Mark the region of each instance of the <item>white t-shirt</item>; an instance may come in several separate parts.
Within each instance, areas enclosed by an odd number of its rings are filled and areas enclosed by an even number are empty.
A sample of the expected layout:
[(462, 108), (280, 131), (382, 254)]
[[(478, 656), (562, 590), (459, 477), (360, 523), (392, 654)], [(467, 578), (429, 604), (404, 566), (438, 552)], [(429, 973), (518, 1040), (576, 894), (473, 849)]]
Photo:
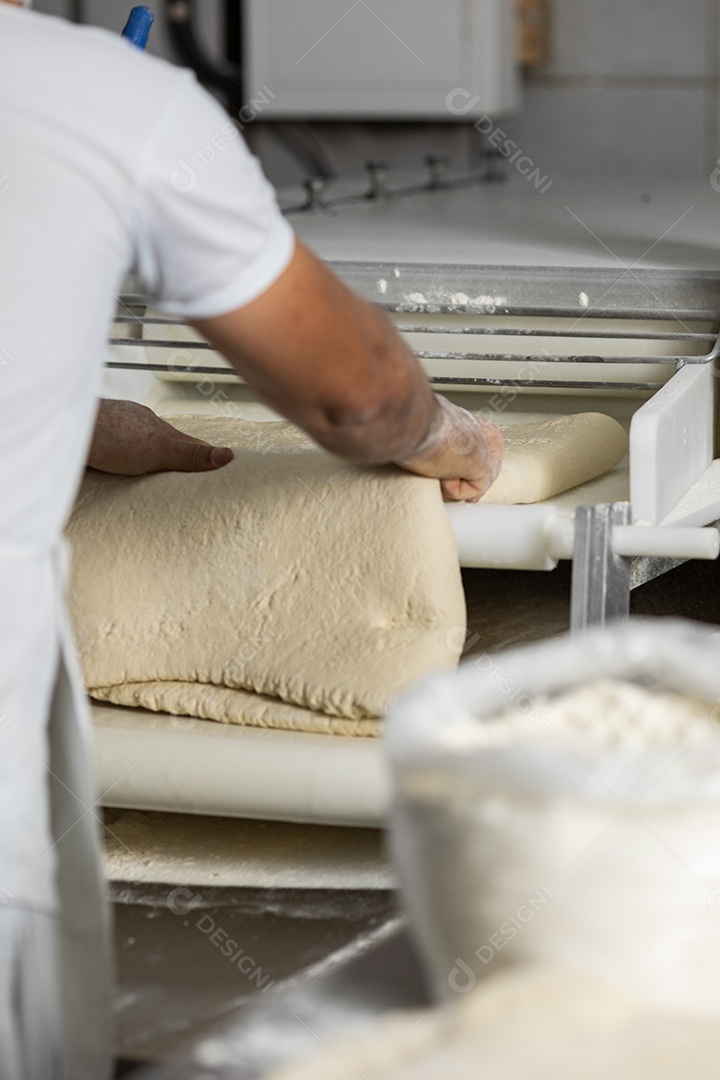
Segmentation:
[(133, 268), (160, 309), (186, 317), (214, 316), (245, 304), (265, 290), (285, 268), (292, 254), (293, 234), (277, 208), (274, 193), (223, 110), (196, 83), (193, 75), (142, 53), (117, 36), (0, 4), (0, 838), (0, 885), (14, 902), (51, 907), (53, 866), (48, 837), (46, 720), (57, 659), (58, 589), (50, 552), (59, 540), (82, 473), (92, 428), (109, 325), (124, 274)]

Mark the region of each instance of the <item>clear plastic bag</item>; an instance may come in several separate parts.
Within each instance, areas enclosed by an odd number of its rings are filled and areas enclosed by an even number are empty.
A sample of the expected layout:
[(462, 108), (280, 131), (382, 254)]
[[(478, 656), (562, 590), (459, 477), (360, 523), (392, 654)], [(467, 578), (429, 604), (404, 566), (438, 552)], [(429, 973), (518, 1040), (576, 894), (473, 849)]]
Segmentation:
[(660, 619), (642, 620), (467, 661), (456, 674), (431, 677), (396, 703), (388, 719), (387, 736), (396, 785), (390, 840), (407, 907), (438, 998), (471, 991), (480, 979), (505, 964), (538, 961), (582, 970), (651, 1005), (702, 1015), (720, 1016), (720, 643), (704, 627)]

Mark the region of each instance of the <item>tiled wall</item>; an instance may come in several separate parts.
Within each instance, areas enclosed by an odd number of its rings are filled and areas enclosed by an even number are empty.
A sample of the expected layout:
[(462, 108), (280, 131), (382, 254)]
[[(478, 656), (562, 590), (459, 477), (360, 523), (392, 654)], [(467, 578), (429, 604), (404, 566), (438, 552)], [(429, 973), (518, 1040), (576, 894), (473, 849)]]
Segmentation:
[[(613, 177), (631, 176), (699, 179), (713, 170), (720, 151), (720, 130), (718, 121), (720, 0), (550, 0), (552, 19), (550, 61), (526, 81), (522, 113), (502, 121), (502, 126), (547, 175), (570, 171)], [(446, 152), (461, 169), (475, 164), (479, 137), (466, 125), (366, 125), (354, 124), (313, 124), (339, 173), (358, 172), (369, 157), (387, 158), (401, 169), (419, 165), (427, 152)], [(272, 179), (280, 184), (299, 178), (299, 165), (259, 123), (248, 128), (248, 135)], [(116, 0), (85, 0), (91, 20), (114, 27), (127, 7)], [(217, 25), (218, 0), (201, 0), (205, 32), (211, 37)], [(68, 7), (68, 0), (36, 0), (36, 9), (61, 11)], [(162, 24), (154, 31), (154, 49), (162, 52), (166, 48)]]
[(529, 79), (523, 114), (507, 124), (515, 139), (549, 171), (591, 171), (610, 176), (632, 173), (646, 176), (699, 177), (713, 169), (718, 153), (718, 0), (552, 0), (552, 53), (548, 64)]
[[(501, 120), (501, 125), (545, 173), (584, 172), (610, 177), (634, 176), (699, 179), (713, 170), (720, 150), (718, 103), (720, 70), (718, 61), (720, 0), (551, 0), (551, 48), (548, 63), (527, 78), (521, 114)], [(404, 132), (325, 131), (340, 165), (359, 166), (369, 147), (400, 161), (419, 161), (426, 149), (449, 151), (459, 163), (472, 164), (477, 143), (468, 132), (432, 127), (420, 134), (409, 128)]]

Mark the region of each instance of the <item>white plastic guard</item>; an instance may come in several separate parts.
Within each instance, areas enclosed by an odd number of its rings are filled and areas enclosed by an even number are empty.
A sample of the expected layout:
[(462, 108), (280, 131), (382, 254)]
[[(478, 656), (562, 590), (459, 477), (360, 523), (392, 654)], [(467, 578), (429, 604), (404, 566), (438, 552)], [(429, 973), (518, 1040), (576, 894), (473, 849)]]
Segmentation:
[(713, 408), (715, 385), (714, 366), (710, 363), (685, 365), (633, 416), (630, 431), (630, 497), (633, 521), (654, 525), (659, 524), (707, 469), (713, 457)]

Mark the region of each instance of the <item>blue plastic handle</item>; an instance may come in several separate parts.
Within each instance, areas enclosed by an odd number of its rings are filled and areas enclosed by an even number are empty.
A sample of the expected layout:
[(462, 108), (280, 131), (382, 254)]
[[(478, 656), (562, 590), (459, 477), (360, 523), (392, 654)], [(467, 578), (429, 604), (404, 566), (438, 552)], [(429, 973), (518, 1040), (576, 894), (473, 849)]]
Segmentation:
[(147, 6), (136, 6), (131, 11), (127, 22), (122, 32), (122, 36), (129, 40), (134, 45), (141, 50), (146, 47), (151, 27), (154, 20), (154, 13)]

